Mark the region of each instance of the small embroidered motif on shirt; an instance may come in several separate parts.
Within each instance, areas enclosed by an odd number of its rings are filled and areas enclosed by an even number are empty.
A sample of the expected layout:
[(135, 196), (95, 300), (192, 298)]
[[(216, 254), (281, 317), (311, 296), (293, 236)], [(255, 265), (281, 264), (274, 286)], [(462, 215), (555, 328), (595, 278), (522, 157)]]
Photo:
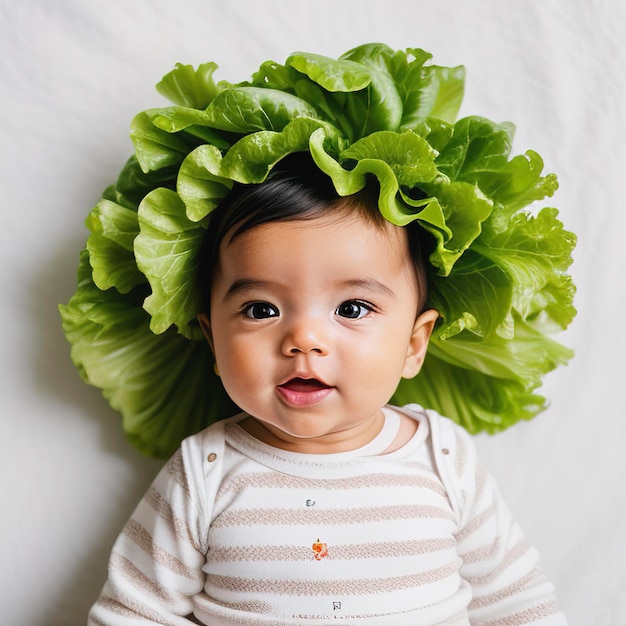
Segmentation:
[(319, 561), (328, 556), (329, 556), (329, 553), (327, 545), (325, 542), (320, 542), (318, 537), (317, 541), (312, 544), (312, 550), (314, 554), (314, 558)]

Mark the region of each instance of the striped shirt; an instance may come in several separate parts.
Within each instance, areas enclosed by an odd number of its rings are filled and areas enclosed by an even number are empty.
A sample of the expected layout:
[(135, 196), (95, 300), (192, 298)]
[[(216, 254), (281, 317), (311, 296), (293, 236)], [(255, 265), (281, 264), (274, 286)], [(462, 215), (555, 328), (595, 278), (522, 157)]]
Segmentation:
[[(337, 454), (309, 455), (279, 450), (255, 439), (239, 426), (242, 415), (219, 423), (186, 440), (163, 469), (125, 527), (112, 550), (108, 580), (88, 619), (91, 626), (138, 624), (274, 625), (327, 624), (332, 620), (347, 624), (503, 626), (525, 624), (560, 626), (567, 624), (556, 603), (553, 587), (540, 570), (536, 551), (526, 546), (523, 535), (499, 495), (493, 481), (478, 462), (471, 436), (450, 421), (414, 405), (401, 409), (420, 423), (415, 435), (405, 446), (388, 454), (380, 454), (387, 442), (385, 429), (373, 442), (357, 450)], [(388, 424), (396, 411), (385, 408)]]

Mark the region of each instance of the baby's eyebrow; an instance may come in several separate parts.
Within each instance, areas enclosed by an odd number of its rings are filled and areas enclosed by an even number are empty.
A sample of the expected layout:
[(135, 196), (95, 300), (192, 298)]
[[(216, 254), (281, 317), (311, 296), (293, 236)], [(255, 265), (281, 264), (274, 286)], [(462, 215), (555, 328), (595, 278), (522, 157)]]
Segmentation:
[(255, 289), (268, 289), (272, 283), (269, 281), (259, 279), (247, 278), (241, 278), (234, 281), (229, 287), (224, 297), (225, 300), (241, 293)]
[(382, 293), (389, 296), (395, 296), (394, 292), (385, 284), (373, 278), (360, 279), (352, 279), (338, 282), (338, 284), (341, 288), (363, 290), (375, 293)]

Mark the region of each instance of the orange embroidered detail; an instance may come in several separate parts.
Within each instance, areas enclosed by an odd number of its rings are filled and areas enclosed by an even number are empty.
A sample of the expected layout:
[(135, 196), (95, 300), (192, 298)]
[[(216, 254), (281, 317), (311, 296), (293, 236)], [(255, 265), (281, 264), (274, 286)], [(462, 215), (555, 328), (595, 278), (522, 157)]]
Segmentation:
[(328, 556), (329, 554), (327, 544), (320, 541), (318, 537), (317, 541), (312, 544), (312, 550), (314, 554), (314, 558), (319, 561)]

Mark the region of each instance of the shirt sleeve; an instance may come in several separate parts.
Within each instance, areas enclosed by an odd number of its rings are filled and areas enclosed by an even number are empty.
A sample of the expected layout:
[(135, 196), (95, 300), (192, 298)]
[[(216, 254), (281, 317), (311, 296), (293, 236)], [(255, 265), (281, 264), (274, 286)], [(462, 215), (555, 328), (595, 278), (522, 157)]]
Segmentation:
[(472, 587), (472, 600), (469, 607), (470, 624), (478, 626), (495, 626), (500, 625), (566, 626), (567, 622), (557, 603), (554, 587), (541, 569), (538, 552), (527, 544), (522, 532), (502, 498), (492, 477), (484, 468), (477, 458), (474, 442), (466, 431), (456, 427), (456, 440), (449, 470), (458, 479), (459, 531), (457, 535), (457, 551), (462, 560), (461, 575)]
[(202, 453), (201, 447), (182, 442), (184, 446), (168, 461), (136, 508), (115, 543), (110, 558), (107, 579), (100, 596), (89, 613), (88, 626), (134, 626), (154, 624), (180, 626), (197, 623), (193, 617), (193, 597), (203, 589), (204, 583), (203, 567), (206, 553), (206, 513), (199, 485), (208, 464), (206, 458), (199, 458)]

